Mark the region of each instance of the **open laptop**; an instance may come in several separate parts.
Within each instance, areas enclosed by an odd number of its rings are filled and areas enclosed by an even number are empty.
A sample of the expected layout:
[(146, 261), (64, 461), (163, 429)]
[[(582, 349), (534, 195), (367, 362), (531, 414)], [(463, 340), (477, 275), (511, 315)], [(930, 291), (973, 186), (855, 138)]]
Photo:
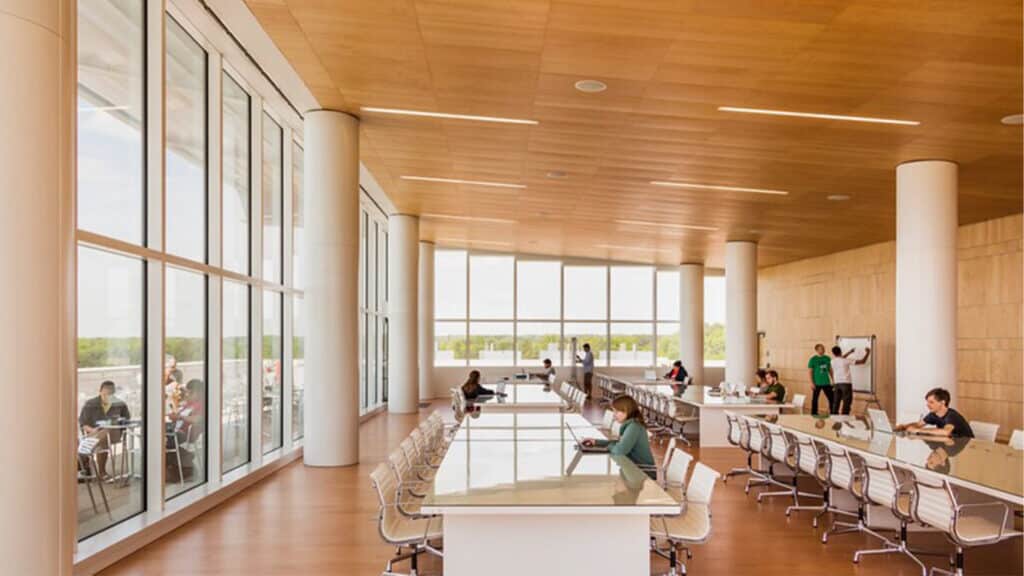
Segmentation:
[(653, 381), (658, 379), (655, 370), (645, 370), (644, 373), (644, 379), (648, 381)]
[(894, 432), (887, 414), (884, 410), (869, 408), (867, 408), (867, 412), (871, 426), (874, 431), (892, 434)]
[(584, 446), (583, 443), (584, 438), (578, 435), (573, 426), (567, 426), (567, 427), (574, 439), (577, 448), (580, 453), (594, 453), (599, 454), (604, 453), (608, 453), (608, 446)]

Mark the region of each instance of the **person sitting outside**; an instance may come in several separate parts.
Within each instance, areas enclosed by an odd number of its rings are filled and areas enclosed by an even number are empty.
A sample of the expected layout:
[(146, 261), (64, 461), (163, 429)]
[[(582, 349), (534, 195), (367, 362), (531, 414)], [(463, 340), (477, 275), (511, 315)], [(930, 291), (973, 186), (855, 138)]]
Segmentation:
[(766, 372), (766, 382), (765, 393), (769, 401), (780, 403), (785, 403), (786, 389), (783, 384), (779, 381), (779, 376), (777, 370), (770, 370)]
[[(902, 424), (895, 427), (895, 431), (905, 431), (916, 434), (932, 436), (959, 438), (973, 438), (974, 434), (967, 420), (957, 411), (949, 407), (951, 397), (948, 391), (942, 388), (934, 388), (927, 393), (925, 397), (926, 403), (929, 413), (918, 422)], [(930, 424), (934, 428), (927, 428)]]
[(647, 429), (638, 405), (632, 397), (626, 396), (621, 396), (612, 401), (612, 407), (614, 418), (621, 426), (618, 441), (589, 438), (583, 440), (582, 445), (586, 447), (601, 446), (607, 447), (609, 454), (626, 456), (652, 479), (656, 479), (657, 472), (653, 455), (651, 451)]
[(550, 359), (543, 359), (543, 366), (544, 368), (542, 372), (536, 372), (530, 373), (530, 377), (543, 380), (551, 384), (554, 381), (556, 374), (555, 370)]
[(131, 418), (130, 411), (125, 403), (115, 396), (116, 388), (114, 381), (106, 380), (101, 383), (98, 395), (86, 401), (80, 412), (79, 423), (83, 434), (99, 440), (96, 452), (98, 475), (103, 480), (110, 445), (120, 441), (122, 430), (103, 427), (102, 422), (114, 423)]
[(491, 396), (495, 395), (495, 392), (482, 386), (480, 382), (481, 375), (478, 370), (474, 370), (469, 373), (467, 381), (462, 385), (461, 389), (467, 400), (473, 400), (480, 396)]
[(676, 360), (673, 364), (673, 366), (671, 370), (663, 376), (664, 379), (679, 382), (685, 382), (688, 374), (680, 360)]

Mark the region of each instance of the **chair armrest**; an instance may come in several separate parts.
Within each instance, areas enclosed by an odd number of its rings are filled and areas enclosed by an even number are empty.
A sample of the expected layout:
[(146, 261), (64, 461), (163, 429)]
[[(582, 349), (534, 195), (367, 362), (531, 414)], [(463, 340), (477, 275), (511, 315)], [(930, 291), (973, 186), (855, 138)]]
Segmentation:
[(994, 522), (998, 522), (999, 530), (994, 540), (999, 542), (1003, 537), (1009, 513), (1009, 508), (1005, 503), (997, 502), (990, 502), (988, 503), (980, 503), (958, 504), (954, 512), (953, 527), (955, 533), (960, 519), (966, 516), (979, 516), (986, 517)]

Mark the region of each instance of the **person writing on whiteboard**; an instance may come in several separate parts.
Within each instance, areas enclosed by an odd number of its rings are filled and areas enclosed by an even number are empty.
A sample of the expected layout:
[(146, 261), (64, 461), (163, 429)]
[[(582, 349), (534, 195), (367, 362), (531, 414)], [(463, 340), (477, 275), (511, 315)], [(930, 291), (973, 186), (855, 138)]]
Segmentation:
[(895, 426), (895, 431), (904, 431), (921, 435), (960, 438), (974, 438), (973, 431), (965, 418), (957, 411), (949, 407), (950, 395), (947, 390), (940, 388), (934, 388), (927, 393), (925, 399), (929, 412), (918, 422)]
[(844, 354), (839, 346), (833, 346), (831, 350), (833, 357), (831, 361), (831, 368), (834, 379), (833, 401), (831, 405), (831, 413), (849, 415), (851, 411), (853, 399), (852, 376), (852, 365), (862, 365), (866, 363), (870, 355), (870, 348), (865, 348), (864, 356), (858, 360), (851, 360), (850, 356), (854, 354), (856, 349), (852, 348)]
[(808, 372), (811, 382), (813, 390), (811, 415), (818, 415), (818, 406), (820, 394), (824, 393), (828, 402), (829, 407), (826, 413), (832, 413), (833, 398), (831, 360), (825, 353), (825, 347), (819, 343), (814, 348), (816, 354), (809, 359), (808, 366)]

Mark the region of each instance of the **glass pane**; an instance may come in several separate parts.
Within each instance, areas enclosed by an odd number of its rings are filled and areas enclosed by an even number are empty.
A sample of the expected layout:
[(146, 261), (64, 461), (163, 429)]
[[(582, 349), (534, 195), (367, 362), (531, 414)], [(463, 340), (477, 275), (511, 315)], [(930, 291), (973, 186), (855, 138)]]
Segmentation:
[(135, 244), (144, 244), (144, 80), (144, 2), (127, 0), (94, 0), (79, 2), (77, 37), (78, 41), (77, 204), (79, 228)]
[(632, 266), (626, 267), (614, 266), (610, 268), (611, 296), (611, 320), (653, 320), (653, 268)]
[(283, 137), (281, 128), (264, 112), (262, 130), (262, 209), (263, 279), (274, 282), (281, 282), (283, 275), (282, 271), (283, 219)]
[(557, 261), (518, 261), (517, 280), (517, 319), (560, 319), (561, 309), (561, 263)]
[(725, 279), (723, 275), (718, 277), (705, 277), (704, 284), (704, 352), (705, 366), (725, 366), (725, 346), (726, 342), (725, 329), (726, 310)]
[(292, 439), (302, 438), (304, 434), (304, 343), (305, 337), (304, 300), (296, 295), (293, 299), (293, 328), (292, 355), (293, 359), (292, 388)]
[(377, 368), (376, 359), (377, 352), (376, 331), (376, 315), (367, 315), (367, 322), (366, 343), (367, 349), (367, 370), (366, 389), (365, 393), (367, 401), (367, 407), (372, 408), (376, 406), (375, 388)]
[(206, 141), (206, 52), (172, 18), (168, 18), (166, 41), (166, 146), (165, 150), (166, 190), (166, 252), (197, 261), (206, 261), (207, 220)]
[(366, 322), (367, 313), (362, 313), (359, 317), (359, 336), (358, 340), (359, 354), (359, 373), (360, 377), (359, 390), (360, 404), (361, 412), (367, 407), (366, 384), (367, 367), (366, 356)]
[(654, 359), (653, 352), (653, 325), (649, 323), (612, 323), (610, 327), (611, 333), (611, 365), (616, 366), (651, 366)]
[[(607, 267), (585, 266), (566, 266), (564, 270), (565, 278), (565, 293), (564, 300), (565, 318), (575, 320), (603, 320), (607, 318), (607, 286), (606, 281)], [(597, 353), (595, 349), (595, 359)]]
[(516, 336), (517, 358), (517, 365), (524, 366), (531, 366), (540, 365), (545, 358), (551, 359), (553, 363), (559, 364), (561, 359), (561, 346), (560, 323), (554, 322), (552, 323), (518, 323)]
[(247, 275), (250, 270), (250, 204), (251, 200), (250, 139), (250, 99), (248, 94), (226, 73), (222, 77), (223, 83), (222, 106), (222, 165), (222, 208), (223, 214), (222, 231), (223, 245), (222, 250), (223, 268)]
[(467, 362), (467, 327), (465, 322), (435, 322), (435, 343), (434, 360), (436, 366), (465, 366)]
[(222, 369), (222, 471), (227, 472), (250, 461), (250, 451), (249, 415), (250, 411), (250, 353), (250, 288), (246, 285), (224, 280), (223, 284), (222, 303), (223, 314)]
[(512, 322), (471, 322), (469, 327), (470, 341), (470, 349), (469, 353), (470, 365), (477, 366), (513, 366), (513, 343)]
[(657, 325), (657, 358), (656, 362), (658, 366), (671, 366), (673, 362), (680, 359), (680, 347), (679, 322), (659, 322)]
[(292, 268), (292, 279), (294, 287), (298, 289), (304, 289), (303, 277), (305, 273), (304, 266), (304, 201), (303, 188), (304, 168), (303, 149), (293, 142), (292, 165), (292, 202), (293, 232), (292, 249), (293, 253)]
[(459, 250), (435, 250), (435, 318), (448, 319), (466, 318), (467, 260), (467, 252)]
[(164, 431), (165, 453), (165, 497), (170, 498), (206, 481), (206, 429), (205, 408), (207, 400), (206, 384), (206, 279), (204, 275), (167, 266), (165, 281), (165, 354), (164, 397), (166, 418)]
[(569, 366), (572, 362), (571, 353), (571, 337), (577, 337), (577, 352), (581, 351), (583, 344), (589, 343), (594, 357), (596, 366), (608, 366), (608, 354), (607, 323), (564, 323), (564, 336), (563, 365)]
[[(81, 246), (78, 252), (78, 423), (80, 427), (78, 447), (78, 537), (85, 538), (144, 510), (145, 474), (144, 420), (145, 416), (144, 339), (144, 264), (141, 260)], [(90, 490), (95, 493), (101, 482), (111, 509), (108, 515), (98, 494), (95, 507), (89, 497)]]
[(678, 271), (657, 271), (657, 320), (679, 320), (680, 275)]
[(481, 256), (469, 255), (469, 317), (486, 319), (497, 318), (512, 318), (512, 305), (515, 297), (514, 292), (512, 266), (516, 259), (511, 256)]
[(265, 290), (263, 294), (262, 379), (262, 447), (264, 455), (282, 446), (282, 367), (281, 363), (282, 345), (282, 294)]

